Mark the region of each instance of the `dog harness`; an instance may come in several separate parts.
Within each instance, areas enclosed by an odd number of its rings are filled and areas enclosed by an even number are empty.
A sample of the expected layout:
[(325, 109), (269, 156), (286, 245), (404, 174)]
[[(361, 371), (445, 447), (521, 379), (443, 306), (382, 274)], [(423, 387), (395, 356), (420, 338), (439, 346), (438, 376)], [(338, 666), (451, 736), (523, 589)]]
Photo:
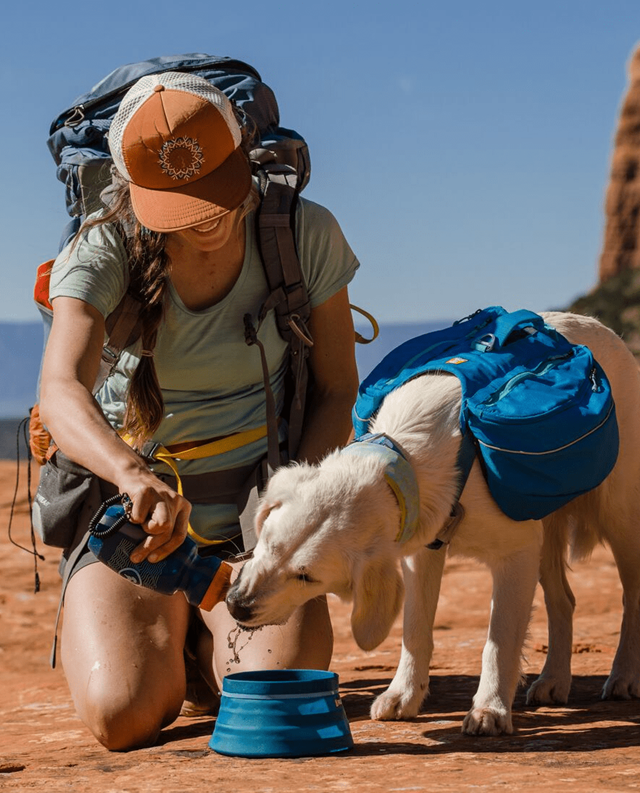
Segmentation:
[(351, 443), (342, 450), (342, 454), (347, 454), (363, 457), (375, 454), (385, 459), (384, 477), (397, 499), (401, 515), (400, 528), (394, 541), (403, 543), (412, 538), (417, 528), (419, 517), (419, 491), (416, 477), (413, 469), (403, 449), (390, 436), (380, 433), (376, 434), (366, 433)]
[[(400, 527), (395, 542), (404, 543), (414, 536), (419, 522), (419, 489), (415, 472), (403, 448), (389, 436), (383, 433), (367, 433), (354, 440), (341, 453), (362, 456), (376, 454), (383, 457), (386, 463), (384, 477), (397, 499), (401, 514)], [(450, 542), (457, 527), (464, 516), (464, 510), (459, 500), (467, 480), (476, 455), (476, 451), (471, 435), (467, 433), (462, 439), (456, 463), (459, 473), (457, 489), (450, 516), (434, 540), (425, 546), (430, 549), (437, 550)]]

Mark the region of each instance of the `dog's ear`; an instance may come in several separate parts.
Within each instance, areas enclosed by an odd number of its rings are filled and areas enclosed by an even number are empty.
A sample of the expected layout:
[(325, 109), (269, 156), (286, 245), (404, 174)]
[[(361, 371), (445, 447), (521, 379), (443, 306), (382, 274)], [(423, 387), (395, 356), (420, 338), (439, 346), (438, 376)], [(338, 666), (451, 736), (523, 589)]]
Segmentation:
[(387, 637), (402, 605), (404, 592), (404, 584), (393, 559), (383, 559), (372, 562), (364, 562), (354, 577), (353, 596), (353, 606), (351, 618), (352, 631), (355, 640), (360, 648), (367, 651), (374, 649)]
[(265, 520), (266, 520), (272, 510), (281, 506), (282, 505), (280, 501), (273, 502), (268, 500), (265, 498), (260, 501), (254, 519), (254, 526), (257, 538), (259, 537)]

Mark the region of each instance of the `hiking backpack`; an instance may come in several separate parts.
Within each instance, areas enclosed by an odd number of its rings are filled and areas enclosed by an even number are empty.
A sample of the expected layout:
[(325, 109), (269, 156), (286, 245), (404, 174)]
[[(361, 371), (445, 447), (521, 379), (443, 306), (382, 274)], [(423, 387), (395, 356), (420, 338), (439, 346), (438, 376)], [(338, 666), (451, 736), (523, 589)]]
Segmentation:
[[(164, 56), (117, 68), (60, 114), (51, 124), (48, 147), (57, 165), (57, 176), (65, 185), (67, 210), (72, 219), (63, 231), (60, 251), (74, 238), (87, 215), (101, 207), (101, 193), (111, 182), (111, 158), (107, 137), (110, 125), (124, 95), (133, 84), (143, 76), (168, 71), (190, 72), (204, 78), (227, 95), (255, 131), (258, 141), (250, 154), (251, 169), (258, 180), (261, 200), (256, 216), (258, 244), (270, 291), (258, 317), (259, 323), (269, 309), (275, 309), (279, 333), (289, 346), (289, 363), (285, 399), (285, 409), (289, 425), (288, 457), (295, 457), (301, 434), (306, 394), (309, 386), (307, 360), (312, 340), (307, 329), (310, 306), (296, 249), (294, 222), (297, 197), (310, 179), (310, 161), (307, 143), (297, 132), (280, 126), (279, 110), (275, 95), (252, 66), (232, 58), (196, 53), (174, 56)], [(108, 340), (103, 349), (100, 371), (93, 392), (97, 392), (117, 362), (121, 352), (139, 337), (137, 323), (139, 304), (134, 295), (127, 294), (106, 321)], [(281, 461), (278, 445), (275, 404), (268, 385), (265, 356), (261, 349), (267, 399), (269, 466), (273, 470)], [(52, 319), (52, 308), (48, 298), (50, 261), (39, 267), (34, 296), (45, 323), (45, 346)], [(244, 319), (246, 343), (260, 346), (251, 316)], [(32, 451), (42, 461), (48, 438), (46, 432), (39, 445), (32, 442)], [(38, 418), (36, 409), (31, 430), (32, 438), (38, 439)], [(360, 309), (351, 307), (370, 318), (377, 336), (376, 322)], [(372, 341), (356, 334), (359, 342)]]
[(502, 511), (513, 520), (539, 519), (600, 484), (612, 470), (618, 457), (619, 441), (615, 405), (607, 377), (586, 346), (572, 344), (539, 315), (524, 309), (510, 313), (500, 306), (483, 309), (449, 327), (408, 340), (388, 354), (363, 382), (352, 414), (356, 438), (366, 435), (371, 421), (389, 392), (426, 373), (445, 372), (457, 376), (462, 385), (460, 428), (463, 439), (457, 465), (460, 472), (459, 498), (476, 455), (479, 459), (492, 496)]

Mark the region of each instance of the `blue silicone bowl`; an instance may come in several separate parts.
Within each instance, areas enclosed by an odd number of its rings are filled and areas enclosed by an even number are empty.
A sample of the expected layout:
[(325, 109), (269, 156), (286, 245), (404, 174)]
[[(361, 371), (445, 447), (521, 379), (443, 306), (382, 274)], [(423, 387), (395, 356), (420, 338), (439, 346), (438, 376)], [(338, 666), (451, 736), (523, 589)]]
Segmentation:
[(214, 751), (225, 755), (247, 757), (298, 757), (323, 755), (350, 749), (353, 745), (349, 724), (339, 696), (337, 674), (320, 670), (259, 670), (228, 675), (223, 680), (220, 708), (216, 723), (209, 745)]

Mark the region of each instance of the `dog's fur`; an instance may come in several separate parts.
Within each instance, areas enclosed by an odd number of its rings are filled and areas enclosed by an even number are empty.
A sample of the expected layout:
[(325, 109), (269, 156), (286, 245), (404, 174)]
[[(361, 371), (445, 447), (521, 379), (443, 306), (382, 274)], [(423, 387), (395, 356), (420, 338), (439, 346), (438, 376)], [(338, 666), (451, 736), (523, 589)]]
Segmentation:
[[(405, 719), (415, 717), (428, 690), (433, 625), (446, 551), (425, 549), (447, 520), (455, 495), (461, 389), (456, 376), (430, 374), (409, 382), (386, 398), (371, 429), (392, 436), (407, 452), (420, 486), (420, 526), (414, 538), (404, 544), (395, 543), (400, 518), (398, 503), (383, 478), (383, 464), (377, 455), (363, 458), (332, 452), (318, 466), (294, 465), (280, 470), (271, 480), (256, 517), (259, 536), (253, 559), (246, 564), (226, 601), (232, 614), (245, 626), (284, 623), (297, 606), (328, 591), (353, 601), (351, 623), (356, 642), (368, 651), (386, 638), (405, 596), (402, 653), (392, 685), (373, 703), (371, 714), (374, 719)], [(493, 578), (493, 596), (488, 637), (483, 654), (479, 687), (462, 728), (468, 734), (512, 733), (511, 706), (520, 677), (520, 660), (538, 578), (543, 586), (549, 622), (549, 652), (542, 672), (527, 693), (531, 704), (566, 703), (571, 683), (572, 616), (575, 602), (565, 574), (569, 548), (574, 558), (585, 558), (599, 541), (606, 541), (613, 551), (624, 590), (624, 610), (619, 647), (602, 696), (609, 698), (640, 697), (640, 377), (635, 361), (620, 338), (594, 319), (552, 312), (543, 316), (572, 342), (588, 345), (609, 376), (615, 399), (620, 435), (620, 454), (614, 470), (600, 486), (540, 521), (513, 522), (493, 502), (476, 460), (461, 498), (465, 514), (450, 545), (450, 552), (475, 558), (489, 565)], [(404, 585), (396, 564), (400, 558), (404, 575)]]

